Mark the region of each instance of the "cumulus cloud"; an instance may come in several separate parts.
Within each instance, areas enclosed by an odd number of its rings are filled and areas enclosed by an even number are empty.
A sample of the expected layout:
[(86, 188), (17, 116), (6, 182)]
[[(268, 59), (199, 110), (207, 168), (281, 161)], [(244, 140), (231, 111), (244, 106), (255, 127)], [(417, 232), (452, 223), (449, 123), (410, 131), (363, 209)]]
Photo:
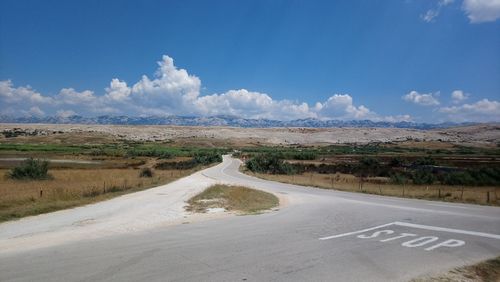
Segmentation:
[(315, 113), (311, 111), (307, 103), (299, 103), (287, 100), (282, 100), (278, 101), (274, 100), (268, 95), (264, 93), (252, 92), (244, 89), (232, 90), (222, 94), (216, 94), (200, 97), (193, 102), (197, 112), (202, 115), (232, 115), (249, 118), (284, 119), (292, 119), (314, 117), (318, 117)]
[(109, 87), (105, 88), (106, 93), (105, 97), (110, 100), (116, 102), (122, 102), (129, 101), (130, 99), (131, 90), (127, 85), (127, 83), (116, 78), (114, 78), (110, 83)]
[(53, 102), (53, 99), (49, 97), (45, 97), (41, 94), (34, 90), (30, 86), (22, 87), (15, 87), (10, 79), (5, 81), (0, 81), (0, 98), (3, 103), (10, 104), (22, 103), (31, 105), (36, 104), (48, 104)]
[(245, 118), (289, 120), (307, 118), (334, 119), (365, 119), (395, 121), (408, 120), (412, 119), (409, 115), (389, 116), (381, 116), (362, 105), (355, 105), (353, 97), (348, 94), (335, 94), (324, 101), (317, 102), (312, 106), (304, 102), (288, 100), (276, 100), (266, 93), (250, 91), (245, 89), (232, 90), (219, 94), (200, 96), (201, 82), (199, 78), (174, 65), (174, 60), (168, 56), (163, 56), (153, 77), (143, 75), (140, 80), (130, 86), (127, 82), (114, 77), (105, 89), (103, 95), (97, 95), (91, 90), (78, 91), (73, 88), (63, 88), (55, 96), (44, 96), (28, 86), (24, 87), (15, 87), (10, 80), (0, 82), (0, 92), (1, 112), (5, 114), (15, 114), (16, 110), (28, 114), (38, 115), (49, 113), (62, 117), (66, 117), (77, 114), (84, 115), (118, 114), (135, 115), (197, 115), (201, 116), (232, 115)]
[(317, 104), (316, 108), (321, 115), (321, 116), (329, 118), (352, 119), (373, 119), (378, 118), (376, 114), (363, 105), (359, 106), (355, 106), (353, 103), (353, 100), (351, 96), (347, 94), (336, 94), (327, 99), (327, 101), (321, 104)]
[(196, 100), (200, 92), (201, 82), (199, 78), (189, 74), (185, 69), (179, 69), (175, 66), (172, 58), (168, 56), (164, 55), (161, 61), (157, 63), (159, 67), (155, 74), (155, 78), (151, 79), (144, 74), (140, 81), (133, 85), (132, 90), (132, 97), (143, 105), (151, 107), (156, 107), (170, 113), (180, 113), (180, 109), (183, 113)]
[(403, 100), (414, 103), (418, 105), (427, 106), (435, 106), (440, 104), (440, 103), (437, 98), (439, 94), (439, 92), (433, 93), (422, 94), (416, 91), (412, 91), (401, 97), (404, 99)]
[(469, 97), (469, 94), (465, 93), (461, 90), (454, 90), (451, 95), (452, 101), (452, 102), (456, 104), (460, 103), (465, 100)]
[(71, 105), (92, 105), (96, 103), (98, 98), (94, 95), (93, 91), (87, 90), (80, 92), (79, 92), (72, 88), (64, 88), (62, 89), (61, 89), (57, 97), (56, 98), (57, 103), (61, 103)]
[(483, 99), (479, 101), (471, 104), (464, 104), (459, 106), (445, 107), (440, 108), (439, 112), (446, 114), (450, 120), (459, 121), (489, 122), (494, 121), (500, 121), (500, 102), (496, 101), (491, 101), (487, 99)]
[(478, 23), (489, 22), (494, 21), (500, 18), (500, 0), (464, 0), (462, 7), (465, 12), (471, 23)]

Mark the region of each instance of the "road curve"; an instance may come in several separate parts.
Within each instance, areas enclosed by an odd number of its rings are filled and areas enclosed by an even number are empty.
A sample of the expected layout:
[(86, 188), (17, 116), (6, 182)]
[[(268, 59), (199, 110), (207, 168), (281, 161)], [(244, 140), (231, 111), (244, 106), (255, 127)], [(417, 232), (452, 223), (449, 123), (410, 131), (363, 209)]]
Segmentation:
[[(432, 274), (500, 255), (500, 208), (396, 198), (318, 189), (267, 181), (244, 175), (238, 171), (240, 161), (226, 155), (222, 164), (202, 171), (200, 181), (229, 183), (248, 186), (268, 191), (286, 197), (288, 204), (278, 211), (251, 216), (236, 216), (185, 224), (159, 226), (101, 237), (74, 240), (41, 248), (15, 252), (0, 252), (0, 281), (254, 281), (406, 281), (415, 277)], [(0, 230), (5, 234), (12, 228), (2, 223)]]

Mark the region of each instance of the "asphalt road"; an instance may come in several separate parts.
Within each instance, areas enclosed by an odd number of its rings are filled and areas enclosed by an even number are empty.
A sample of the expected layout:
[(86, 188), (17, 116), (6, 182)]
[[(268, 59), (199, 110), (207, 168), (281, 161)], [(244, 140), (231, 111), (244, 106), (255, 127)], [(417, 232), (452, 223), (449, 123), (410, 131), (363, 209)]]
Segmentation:
[(395, 198), (302, 187), (256, 179), (238, 172), (239, 161), (226, 157), (224, 163), (204, 171), (204, 175), (219, 181), (241, 184), (273, 192), (286, 197), (288, 204), (279, 210), (259, 215), (226, 217), (194, 223), (152, 228), (144, 231), (109, 236), (102, 238), (73, 241), (69, 243), (38, 249), (20, 252), (0, 253), (0, 281), (406, 281), (415, 277), (442, 272), (456, 266), (473, 263), (500, 255), (500, 208)]

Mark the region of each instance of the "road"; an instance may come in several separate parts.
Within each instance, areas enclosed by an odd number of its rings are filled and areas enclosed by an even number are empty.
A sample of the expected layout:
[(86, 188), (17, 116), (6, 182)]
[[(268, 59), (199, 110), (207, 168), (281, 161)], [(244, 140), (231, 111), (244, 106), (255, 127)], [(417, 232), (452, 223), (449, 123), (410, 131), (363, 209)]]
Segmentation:
[[(279, 210), (258, 215), (232, 216), (190, 223), (155, 227), (88, 239), (80, 239), (36, 249), (0, 253), (0, 281), (407, 281), (415, 277), (439, 273), (460, 265), (469, 264), (500, 255), (500, 208), (396, 198), (318, 189), (266, 181), (242, 174), (238, 171), (239, 161), (226, 156), (223, 163), (201, 172), (203, 176), (218, 182), (233, 183), (269, 191), (286, 198), (287, 204)], [(5, 230), (5, 225), (0, 225), (0, 231)]]

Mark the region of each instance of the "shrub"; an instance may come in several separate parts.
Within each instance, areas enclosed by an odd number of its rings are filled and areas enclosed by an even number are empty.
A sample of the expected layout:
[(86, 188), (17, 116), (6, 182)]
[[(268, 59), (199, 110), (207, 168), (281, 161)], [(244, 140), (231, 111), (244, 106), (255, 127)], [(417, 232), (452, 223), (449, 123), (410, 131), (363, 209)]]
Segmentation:
[(436, 165), (436, 163), (434, 159), (428, 156), (424, 157), (422, 157), (415, 160), (412, 164), (414, 166), (431, 166)]
[(398, 185), (405, 184), (407, 181), (407, 177), (404, 175), (400, 173), (393, 173), (395, 174), (391, 174), (391, 182), (395, 184), (400, 184)]
[(354, 169), (354, 174), (360, 177), (375, 176), (383, 176), (380, 174), (387, 174), (381, 165), (378, 159), (371, 157), (363, 157), (359, 162), (359, 163)]
[(162, 150), (153, 149), (143, 150), (139, 150), (134, 149), (127, 151), (127, 156), (130, 157), (156, 157), (162, 159), (169, 159), (174, 157), (174, 154), (170, 152)]
[(142, 168), (139, 174), (140, 177), (149, 177), (147, 178), (153, 177), (153, 170), (151, 168), (145, 167), (146, 168)]
[(220, 153), (214, 152), (206, 152), (204, 153), (196, 153), (193, 158), (194, 162), (197, 164), (206, 165), (217, 162), (222, 162), (222, 157)]
[(8, 177), (12, 179), (23, 180), (40, 180), (51, 179), (52, 177), (48, 172), (48, 168), (49, 162), (45, 160), (42, 160), (30, 158), (24, 161), (18, 166), (14, 168), (8, 172)]
[(413, 183), (418, 185), (433, 184), (436, 179), (435, 175), (432, 172), (432, 170), (424, 168), (420, 168), (422, 169), (418, 169), (413, 172), (412, 177)]
[(208, 165), (213, 163), (222, 161), (222, 157), (220, 153), (214, 152), (209, 152), (205, 153), (196, 153), (191, 160), (175, 162), (165, 162), (159, 163), (154, 167), (160, 169), (180, 169), (182, 170), (191, 169), (199, 165)]
[(295, 174), (296, 170), (293, 166), (288, 163), (284, 162), (279, 156), (275, 154), (269, 155), (259, 155), (249, 160), (246, 164), (247, 168), (253, 172), (265, 173), (274, 174)]
[(404, 160), (400, 157), (393, 157), (389, 162), (388, 166), (389, 165), (391, 167), (402, 167), (404, 164)]
[(315, 152), (307, 151), (303, 151), (299, 152), (295, 152), (283, 154), (285, 159), (302, 160), (314, 160), (317, 158), (317, 154)]

